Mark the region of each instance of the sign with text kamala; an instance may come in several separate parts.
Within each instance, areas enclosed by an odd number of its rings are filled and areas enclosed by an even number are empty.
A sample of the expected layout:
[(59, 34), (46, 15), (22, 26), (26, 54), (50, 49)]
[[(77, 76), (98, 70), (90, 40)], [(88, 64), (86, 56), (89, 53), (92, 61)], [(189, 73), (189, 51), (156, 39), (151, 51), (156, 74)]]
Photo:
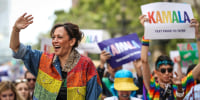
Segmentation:
[(113, 68), (121, 66), (121, 65), (140, 58), (141, 50), (141, 43), (136, 33), (132, 33), (134, 34), (127, 35), (122, 37), (114, 38), (108, 40), (104, 40), (104, 41), (98, 43), (98, 47), (99, 46), (101, 50), (105, 50), (111, 54), (112, 55), (111, 59), (108, 60), (109, 63)]
[(89, 53), (93, 53), (97, 54), (101, 53), (101, 52), (97, 44), (97, 43), (102, 41), (104, 31), (102, 30), (97, 30), (85, 29), (80, 30), (82, 31), (84, 35), (82, 40), (81, 41), (81, 42), (78, 47), (79, 50), (82, 50)]
[(144, 24), (145, 32), (145, 38), (148, 39), (167, 39), (186, 38), (190, 38), (190, 39), (195, 37), (195, 31), (194, 27), (190, 27), (190, 21), (193, 17), (193, 15), (191, 7), (189, 4), (181, 3), (170, 3), (164, 2), (160, 3), (160, 2), (158, 3), (154, 3), (143, 5), (141, 6), (142, 14), (146, 15), (146, 16), (149, 20), (149, 22), (145, 22)]

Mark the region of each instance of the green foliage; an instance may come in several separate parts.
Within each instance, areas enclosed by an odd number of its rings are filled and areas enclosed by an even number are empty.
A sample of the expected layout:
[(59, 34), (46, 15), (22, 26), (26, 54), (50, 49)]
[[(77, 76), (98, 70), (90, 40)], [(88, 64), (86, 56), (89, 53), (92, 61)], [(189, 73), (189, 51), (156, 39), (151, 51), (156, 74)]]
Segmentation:
[[(138, 18), (141, 14), (141, 10), (140, 6), (144, 4), (146, 4), (154, 2), (161, 2), (164, 0), (79, 0), (79, 2), (75, 7), (71, 8), (69, 12), (65, 12), (64, 10), (56, 11), (55, 13), (56, 17), (55, 24), (58, 23), (70, 22), (75, 23), (79, 25), (81, 29), (104, 29), (108, 31), (110, 33), (111, 37), (115, 37), (117, 35), (124, 35), (132, 33), (137, 33), (140, 38), (142, 37), (144, 30), (143, 26), (140, 23)], [(187, 42), (187, 40), (181, 39), (177, 39), (175, 40), (166, 40), (158, 41), (160, 40), (154, 41), (152, 43), (151, 50), (154, 50), (154, 48), (158, 47), (163, 53), (167, 54), (171, 50), (175, 50), (177, 49), (176, 44), (179, 43), (183, 42)], [(199, 18), (198, 14), (194, 8), (193, 9), (193, 10), (195, 18)]]
[(117, 35), (118, 34), (124, 35), (135, 32), (138, 33), (143, 33), (143, 28), (139, 22), (138, 18), (141, 14), (140, 6), (147, 3), (161, 1), (163, 0), (115, 0), (80, 0), (77, 6), (72, 8), (71, 8), (69, 12), (64, 12), (63, 10), (59, 11), (56, 11), (55, 14), (58, 17), (56, 18), (55, 23), (71, 22), (75, 23), (79, 25), (81, 29), (104, 29), (108, 31), (111, 35), (113, 37)]

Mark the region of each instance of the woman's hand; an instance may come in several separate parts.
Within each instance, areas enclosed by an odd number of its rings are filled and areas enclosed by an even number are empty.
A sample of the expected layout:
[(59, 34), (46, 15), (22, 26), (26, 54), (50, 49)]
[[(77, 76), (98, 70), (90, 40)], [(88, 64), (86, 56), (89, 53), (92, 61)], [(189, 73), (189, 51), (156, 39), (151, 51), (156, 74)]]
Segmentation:
[(144, 26), (144, 22), (146, 22), (150, 19), (146, 18), (146, 15), (142, 15), (138, 18), (140, 19), (140, 23)]
[[(33, 23), (33, 18), (32, 15), (27, 15), (27, 13), (25, 13), (17, 19), (16, 22), (15, 22), (14, 27), (13, 27), (15, 31), (20, 31), (21, 29), (25, 29), (28, 26)], [(26, 16), (27, 15), (27, 16)]]
[(197, 39), (200, 38), (200, 35), (198, 31), (199, 31), (199, 22), (195, 19), (191, 19), (190, 25), (191, 27), (195, 27), (195, 35)]

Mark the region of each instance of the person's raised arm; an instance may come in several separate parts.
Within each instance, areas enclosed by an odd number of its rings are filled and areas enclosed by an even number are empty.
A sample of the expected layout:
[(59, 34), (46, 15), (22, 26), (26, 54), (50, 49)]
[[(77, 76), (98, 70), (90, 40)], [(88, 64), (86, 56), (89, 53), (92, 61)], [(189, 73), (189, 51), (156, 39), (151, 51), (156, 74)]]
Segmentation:
[(175, 63), (176, 61), (178, 65), (177, 67), (177, 71), (178, 77), (179, 75), (182, 79), (184, 76), (182, 72), (181, 65), (181, 58), (182, 57), (178, 56), (176, 57), (175, 58)]
[[(200, 56), (200, 34), (198, 30), (199, 30), (199, 23), (196, 19), (192, 19), (191, 22), (191, 27), (195, 27), (195, 35), (197, 43), (198, 53), (199, 58)], [(193, 77), (195, 81), (197, 78), (200, 74), (200, 58), (198, 62), (198, 63), (192, 71)]]
[[(150, 69), (148, 61), (148, 56), (149, 44), (148, 46), (149, 41), (147, 39), (146, 41), (144, 37), (143, 40), (141, 52), (141, 58), (143, 70), (142, 71), (144, 84), (147, 90), (151, 89), (150, 88)], [(140, 22), (144, 27), (144, 22), (149, 20), (146, 18), (145, 19), (145, 15), (143, 15), (139, 17), (140, 21)]]
[(142, 77), (142, 71), (141, 66), (142, 68), (142, 63), (141, 59), (136, 59), (138, 60), (133, 61), (133, 64), (135, 68), (137, 76), (140, 77)]
[(110, 53), (105, 51), (106, 50), (103, 50), (100, 55), (100, 68), (103, 69), (104, 67), (104, 65), (108, 59), (112, 58), (111, 57)]
[(27, 15), (27, 13), (25, 13), (17, 19), (13, 27), (12, 34), (11, 32), (10, 44), (10, 48), (15, 52), (17, 52), (19, 48), (20, 42), (19, 37), (19, 33), (21, 29), (24, 29), (28, 26), (33, 23), (33, 19), (32, 15)]
[(107, 52), (104, 50), (103, 50), (100, 55), (100, 64), (97, 69), (99, 75), (101, 80), (102, 80), (104, 73), (105, 69), (104, 65), (108, 59), (110, 59), (111, 56), (109, 52)]

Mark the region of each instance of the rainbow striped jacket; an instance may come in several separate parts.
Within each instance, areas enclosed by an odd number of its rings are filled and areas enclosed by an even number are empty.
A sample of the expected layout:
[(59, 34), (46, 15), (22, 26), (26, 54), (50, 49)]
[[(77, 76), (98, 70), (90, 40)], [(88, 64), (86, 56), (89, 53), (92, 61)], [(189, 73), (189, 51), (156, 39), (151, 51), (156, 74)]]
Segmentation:
[[(56, 58), (55, 63), (52, 63), (53, 61), (54, 54), (47, 54), (37, 50), (32, 50), (30, 46), (25, 46), (22, 44), (20, 44), (20, 47), (17, 53), (13, 52), (13, 55), (15, 58), (22, 59), (27, 69), (31, 72), (36, 76), (36, 83), (34, 93), (33, 100), (56, 100), (57, 97), (62, 84), (64, 80), (62, 80), (60, 63), (58, 57)], [(83, 56), (81, 56), (78, 62), (74, 68), (71, 71), (67, 73), (67, 84), (66, 82), (67, 90), (67, 99), (70, 100), (97, 100), (102, 91), (101, 84), (100, 80), (95, 67), (91, 60), (87, 57)]]

